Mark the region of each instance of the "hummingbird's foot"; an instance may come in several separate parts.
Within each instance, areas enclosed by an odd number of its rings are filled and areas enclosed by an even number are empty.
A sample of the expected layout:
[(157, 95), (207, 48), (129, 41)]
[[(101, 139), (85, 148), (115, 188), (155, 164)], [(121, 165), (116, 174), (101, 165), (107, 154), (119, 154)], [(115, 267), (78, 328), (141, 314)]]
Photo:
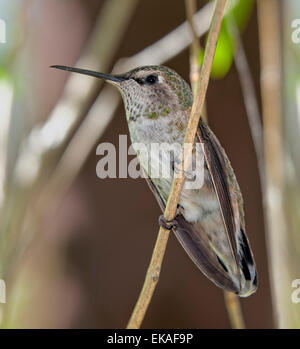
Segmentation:
[(178, 227), (178, 221), (177, 223), (176, 219), (171, 220), (167, 220), (164, 216), (165, 215), (160, 215), (158, 220), (159, 226), (160, 226), (167, 230), (172, 230), (174, 228)]

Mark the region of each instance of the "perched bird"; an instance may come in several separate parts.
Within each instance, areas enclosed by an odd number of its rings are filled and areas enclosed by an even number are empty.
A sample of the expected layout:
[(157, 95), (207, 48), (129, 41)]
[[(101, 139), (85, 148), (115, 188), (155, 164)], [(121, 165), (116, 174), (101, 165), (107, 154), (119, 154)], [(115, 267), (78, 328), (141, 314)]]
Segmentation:
[[(168, 222), (161, 216), (159, 222), (165, 227), (173, 230), (181, 244), (198, 268), (212, 281), (218, 286), (224, 289), (235, 293), (242, 297), (247, 297), (257, 290), (257, 274), (254, 260), (245, 231), (245, 227), (242, 196), (235, 175), (224, 150), (216, 137), (204, 121), (200, 119), (196, 139), (196, 143), (201, 141), (201, 147), (197, 147), (196, 153), (204, 160), (202, 186), (195, 188), (189, 188), (183, 187), (174, 221)], [(193, 102), (193, 96), (189, 85), (173, 70), (164, 66), (143, 66), (119, 75), (110, 75), (81, 69), (62, 66), (51, 66), (56, 68), (88, 75), (105, 80), (118, 88), (123, 98), (131, 140), (133, 144), (143, 143), (149, 150), (152, 143), (183, 143), (185, 133)], [(148, 182), (163, 211), (167, 201), (176, 167), (180, 163), (178, 150), (171, 158), (168, 154), (163, 153), (161, 157), (153, 157), (150, 170), (144, 153), (137, 150), (137, 156), (146, 173)], [(152, 172), (166, 162), (171, 172), (171, 177), (155, 177)]]

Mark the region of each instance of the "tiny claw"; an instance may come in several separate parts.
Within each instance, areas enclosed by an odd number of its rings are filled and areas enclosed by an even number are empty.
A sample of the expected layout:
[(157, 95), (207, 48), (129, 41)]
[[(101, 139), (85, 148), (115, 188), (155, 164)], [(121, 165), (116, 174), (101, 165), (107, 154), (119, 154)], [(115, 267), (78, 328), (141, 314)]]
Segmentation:
[(172, 230), (174, 228), (178, 227), (178, 223), (175, 219), (171, 220), (166, 220), (166, 217), (165, 219), (164, 215), (160, 215), (158, 220), (159, 226), (160, 226), (167, 230)]

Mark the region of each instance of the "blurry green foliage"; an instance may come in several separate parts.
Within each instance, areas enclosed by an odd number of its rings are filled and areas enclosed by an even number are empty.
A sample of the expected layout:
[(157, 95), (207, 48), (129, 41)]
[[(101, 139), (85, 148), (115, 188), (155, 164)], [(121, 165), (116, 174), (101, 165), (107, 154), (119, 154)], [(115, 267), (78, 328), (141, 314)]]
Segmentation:
[[(233, 0), (232, 8), (227, 13), (223, 20), (217, 45), (211, 73), (211, 77), (219, 79), (224, 77), (228, 72), (233, 62), (235, 49), (235, 44), (234, 39), (230, 33), (230, 21), (234, 20), (240, 32), (242, 32), (245, 28), (251, 15), (254, 3), (254, 0), (241, 0), (237, 1)], [(201, 65), (203, 61), (204, 51), (201, 47), (199, 54), (199, 64)]]
[(0, 64), (0, 80), (6, 79), (5, 80), (9, 79), (9, 74), (5, 66), (1, 66)]

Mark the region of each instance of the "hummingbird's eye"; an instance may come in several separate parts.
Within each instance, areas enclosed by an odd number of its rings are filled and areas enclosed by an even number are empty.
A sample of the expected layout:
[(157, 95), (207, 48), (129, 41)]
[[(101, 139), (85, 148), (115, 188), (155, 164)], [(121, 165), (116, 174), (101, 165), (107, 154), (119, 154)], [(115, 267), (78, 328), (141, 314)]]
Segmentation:
[(157, 75), (150, 75), (146, 77), (146, 82), (149, 84), (155, 84), (158, 80), (158, 79)]

